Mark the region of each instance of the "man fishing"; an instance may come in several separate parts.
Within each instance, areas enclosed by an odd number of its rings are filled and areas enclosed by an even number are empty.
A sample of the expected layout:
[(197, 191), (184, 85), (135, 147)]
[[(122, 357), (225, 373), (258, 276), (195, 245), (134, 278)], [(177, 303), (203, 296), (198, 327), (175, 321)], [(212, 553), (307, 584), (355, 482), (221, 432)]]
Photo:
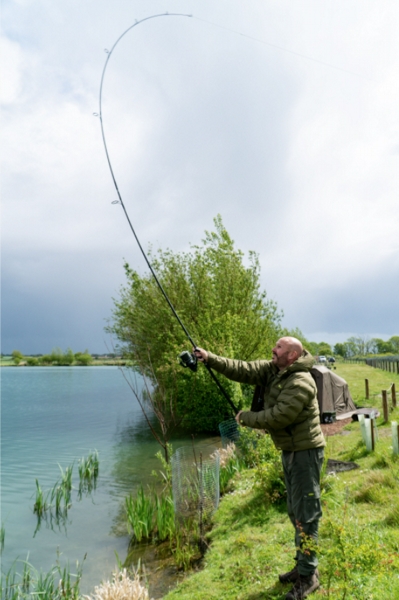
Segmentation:
[(198, 347), (194, 351), (197, 359), (233, 381), (261, 386), (264, 390), (264, 400), (258, 412), (250, 411), (240, 411), (236, 416), (237, 423), (264, 430), (270, 434), (276, 447), (282, 451), (282, 461), (287, 492), (287, 504), (288, 514), (295, 529), (296, 563), (292, 570), (278, 576), (281, 583), (292, 583), (294, 587), (286, 594), (286, 600), (299, 600), (305, 598), (319, 587), (319, 574), (317, 568), (317, 558), (314, 548), (318, 535), (318, 523), (322, 514), (320, 498), (320, 474), (323, 460), (325, 441), (321, 430), (316, 386), (310, 371), (315, 361), (308, 351), (304, 350), (300, 341), (296, 338), (287, 336), (278, 340), (272, 351), (272, 360), (260, 360), (248, 362), (220, 357)]

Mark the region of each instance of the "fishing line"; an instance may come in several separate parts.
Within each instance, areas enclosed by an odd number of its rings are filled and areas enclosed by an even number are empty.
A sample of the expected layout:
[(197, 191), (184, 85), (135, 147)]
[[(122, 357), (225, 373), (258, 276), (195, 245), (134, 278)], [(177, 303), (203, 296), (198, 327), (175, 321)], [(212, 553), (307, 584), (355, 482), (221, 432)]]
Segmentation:
[(373, 80), (365, 76), (336, 65), (322, 61), (311, 56), (305, 55), (293, 50), (291, 50), (255, 37), (216, 23), (192, 15), (192, 18), (196, 20), (240, 36), (250, 40), (290, 54), (321, 65), (327, 67), (370, 81), (374, 81)]
[[(94, 113), (94, 115), (99, 117), (100, 121), (103, 143), (109, 168), (111, 173), (112, 179), (118, 196), (118, 200), (113, 201), (113, 204), (120, 204), (133, 234), (141, 252), (154, 279), (171, 310), (193, 347), (196, 349), (197, 345), (192, 338), (179, 316), (155, 272), (144, 250), (136, 233), (125, 206), (120, 192), (117, 183), (112, 166), (106, 141), (102, 113), (102, 95), (105, 73), (112, 54), (118, 44), (123, 37), (136, 26), (146, 21), (157, 18), (171, 16), (192, 18), (192, 15), (180, 13), (163, 13), (150, 16), (137, 21), (122, 33), (113, 45), (111, 50), (105, 50), (107, 56), (103, 70), (101, 79), (99, 97), (99, 113)], [(204, 362), (205, 367), (236, 415), (239, 411), (207, 363)], [(182, 360), (181, 364), (190, 368), (196, 371), (196, 360), (194, 357), (191, 364), (187, 356), (183, 357), (183, 355), (191, 355), (187, 352), (181, 354)]]

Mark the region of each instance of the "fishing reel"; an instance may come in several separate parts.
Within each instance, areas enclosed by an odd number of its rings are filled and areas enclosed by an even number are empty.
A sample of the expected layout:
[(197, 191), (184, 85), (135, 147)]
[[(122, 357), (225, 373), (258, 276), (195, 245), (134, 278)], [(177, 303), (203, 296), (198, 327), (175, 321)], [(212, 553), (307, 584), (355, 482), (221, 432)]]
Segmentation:
[(196, 373), (198, 364), (197, 362), (197, 358), (194, 354), (189, 352), (189, 351), (184, 351), (179, 355), (179, 359), (180, 365), (186, 368), (189, 368)]

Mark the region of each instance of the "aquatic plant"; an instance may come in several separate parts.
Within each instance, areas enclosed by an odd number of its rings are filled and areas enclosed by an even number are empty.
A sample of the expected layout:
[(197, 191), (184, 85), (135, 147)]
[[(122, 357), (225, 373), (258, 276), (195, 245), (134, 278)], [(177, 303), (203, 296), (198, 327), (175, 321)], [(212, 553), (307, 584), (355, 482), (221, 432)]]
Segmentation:
[(61, 485), (64, 489), (69, 491), (70, 493), (72, 489), (72, 480), (73, 466), (73, 462), (71, 466), (66, 467), (65, 472), (60, 465), (59, 466), (61, 473), (62, 478), (61, 481)]
[(143, 539), (149, 539), (153, 533), (154, 527), (154, 518), (155, 508), (153, 498), (145, 494), (143, 486), (141, 485), (134, 499), (131, 494), (125, 499), (125, 503), (128, 527), (133, 534), (136, 540), (139, 542)]
[(99, 469), (99, 460), (98, 451), (91, 452), (87, 457), (83, 457), (79, 460), (79, 464), (78, 468), (79, 476), (81, 481), (88, 480), (94, 480), (98, 477)]
[(157, 537), (159, 541), (163, 541), (169, 538), (173, 537), (176, 528), (175, 523), (175, 516), (172, 496), (168, 495), (155, 496), (155, 511), (156, 519)]
[(62, 524), (64, 527), (70, 506), (71, 500), (72, 480), (73, 464), (63, 471), (60, 465), (61, 475), (61, 481), (57, 481), (55, 485), (48, 492), (44, 493), (36, 478), (36, 496), (33, 511), (37, 516), (37, 524), (34, 535), (38, 532), (41, 526), (42, 519), (46, 520), (46, 524), (53, 528), (54, 524), (59, 528)]
[(44, 494), (42, 489), (37, 479), (35, 479), (36, 485), (36, 496), (33, 510), (36, 515), (40, 518), (49, 507), (47, 500), (48, 500), (48, 493)]
[(1, 573), (1, 598), (4, 600), (21, 600), (34, 597), (56, 600), (79, 600), (81, 596), (79, 587), (83, 569), (82, 564), (76, 563), (77, 570), (75, 574), (71, 573), (69, 564), (62, 567), (57, 558), (57, 563), (46, 573), (37, 570), (27, 561), (20, 561), (23, 565), (23, 569), (22, 574), (18, 573), (16, 568), (17, 562), (16, 560), (6, 574)]
[(5, 540), (5, 528), (3, 522), (0, 529), (0, 554), (1, 554), (4, 548)]
[(90, 454), (86, 457), (82, 457), (79, 461), (78, 468), (80, 482), (79, 485), (79, 498), (81, 498), (83, 493), (90, 493), (96, 489), (96, 485), (97, 479), (99, 472), (99, 456), (97, 451), (88, 453)]

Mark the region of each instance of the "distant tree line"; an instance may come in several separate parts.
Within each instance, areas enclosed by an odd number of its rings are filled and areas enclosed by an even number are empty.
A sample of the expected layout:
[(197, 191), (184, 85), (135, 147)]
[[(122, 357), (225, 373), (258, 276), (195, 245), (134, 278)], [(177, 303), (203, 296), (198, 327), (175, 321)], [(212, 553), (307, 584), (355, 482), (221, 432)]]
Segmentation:
[(372, 355), (380, 355), (384, 354), (397, 355), (399, 354), (399, 336), (396, 335), (385, 341), (379, 338), (369, 338), (365, 336), (351, 337), (345, 342), (341, 343), (337, 343), (334, 347), (334, 353), (345, 358), (360, 357), (364, 357)]
[(83, 352), (78, 352), (74, 353), (69, 347), (65, 352), (58, 348), (54, 348), (50, 354), (39, 355), (35, 356), (25, 356), (18, 350), (14, 350), (11, 354), (13, 362), (17, 365), (23, 362), (30, 366), (48, 365), (65, 366), (78, 365), (85, 366), (90, 365), (92, 361), (92, 357), (87, 349)]

